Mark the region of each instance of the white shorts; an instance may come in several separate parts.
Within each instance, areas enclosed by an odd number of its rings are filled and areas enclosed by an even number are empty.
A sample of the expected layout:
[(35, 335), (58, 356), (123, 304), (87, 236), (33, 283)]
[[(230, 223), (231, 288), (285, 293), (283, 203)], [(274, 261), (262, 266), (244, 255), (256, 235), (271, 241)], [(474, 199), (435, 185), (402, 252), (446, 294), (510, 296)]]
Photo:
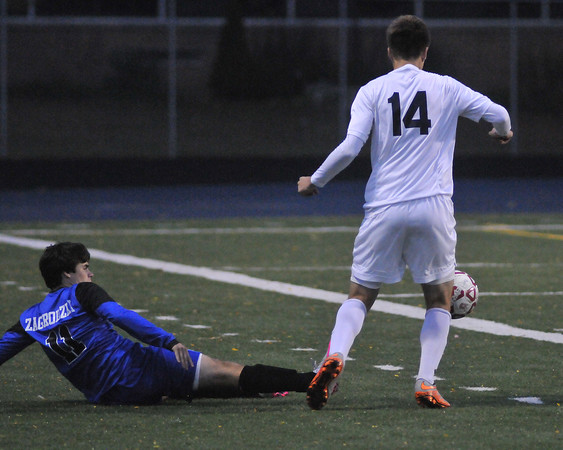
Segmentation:
[(452, 200), (447, 196), (434, 196), (400, 203), (367, 210), (355, 241), (351, 281), (366, 287), (376, 289), (382, 283), (395, 283), (401, 280), (408, 264), (414, 282), (421, 284), (449, 281), (453, 279), (456, 265), (455, 257), (456, 235)]

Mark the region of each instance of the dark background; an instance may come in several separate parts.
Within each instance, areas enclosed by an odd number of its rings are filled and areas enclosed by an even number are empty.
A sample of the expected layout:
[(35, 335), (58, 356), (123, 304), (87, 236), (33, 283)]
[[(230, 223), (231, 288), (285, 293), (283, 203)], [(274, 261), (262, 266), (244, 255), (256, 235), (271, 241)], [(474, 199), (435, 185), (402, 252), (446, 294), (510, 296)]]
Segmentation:
[[(215, 183), (248, 183), (295, 180), (301, 175), (311, 173), (344, 137), (339, 120), (339, 29), (334, 19), (339, 15), (339, 0), (298, 0), (294, 2), (267, 0), (186, 0), (177, 2), (177, 44), (176, 155), (169, 154), (168, 28), (152, 19), (165, 18), (167, 3), (159, 0), (36, 0), (31, 21), (27, 0), (7, 1), (8, 152), (0, 157), (0, 189), (21, 189), (43, 187), (161, 185)], [(510, 111), (517, 121), (518, 148), (497, 145), (487, 139), (488, 124), (460, 119), (454, 169), (456, 177), (504, 178), (561, 177), (563, 136), (561, 121), (563, 57), (561, 49), (563, 2), (551, 1), (543, 10), (540, 1), (515, 1), (518, 26), (518, 111)], [(424, 1), (424, 15), (433, 35), (426, 70), (450, 75), (510, 109), (510, 1)], [(359, 86), (389, 70), (384, 35), (386, 23), (396, 15), (415, 13), (414, 1), (384, 1), (348, 0), (347, 16), (354, 20), (348, 31), (347, 110)], [(367, 147), (340, 179), (366, 178), (370, 171)], [(290, 15), (295, 19), (292, 25), (285, 19)]]

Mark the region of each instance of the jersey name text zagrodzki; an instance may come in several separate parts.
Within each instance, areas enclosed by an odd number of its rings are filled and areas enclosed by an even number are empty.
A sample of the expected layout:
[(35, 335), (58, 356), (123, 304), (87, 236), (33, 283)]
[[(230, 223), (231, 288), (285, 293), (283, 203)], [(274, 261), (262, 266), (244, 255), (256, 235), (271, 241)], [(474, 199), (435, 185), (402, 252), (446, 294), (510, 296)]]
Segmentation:
[(76, 310), (72, 307), (70, 299), (69, 301), (62, 305), (55, 311), (50, 311), (39, 316), (29, 317), (31, 318), (25, 318), (25, 331), (34, 331), (41, 330), (55, 324), (61, 320), (71, 315)]

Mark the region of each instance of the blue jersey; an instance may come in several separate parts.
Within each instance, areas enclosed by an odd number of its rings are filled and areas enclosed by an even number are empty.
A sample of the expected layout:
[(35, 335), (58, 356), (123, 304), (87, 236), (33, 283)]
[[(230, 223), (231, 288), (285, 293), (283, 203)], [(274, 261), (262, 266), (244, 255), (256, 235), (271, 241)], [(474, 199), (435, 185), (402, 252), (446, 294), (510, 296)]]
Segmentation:
[[(38, 342), (57, 369), (92, 402), (110, 401), (120, 403), (120, 394), (114, 394), (124, 387), (135, 390), (135, 386), (141, 386), (146, 396), (144, 401), (141, 393), (128, 392), (132, 399), (153, 403), (166, 395), (178, 397), (189, 394), (194, 375), (181, 367), (171, 349), (178, 342), (173, 335), (156, 326), (136, 313), (120, 306), (98, 285), (88, 282), (50, 292), (43, 301), (27, 309), (20, 317), (20, 321), (7, 332), (0, 341), (0, 365), (32, 343)], [(122, 336), (115, 331), (112, 324), (115, 324), (137, 339), (151, 346), (146, 348)], [(193, 360), (197, 361), (198, 353), (192, 353)]]

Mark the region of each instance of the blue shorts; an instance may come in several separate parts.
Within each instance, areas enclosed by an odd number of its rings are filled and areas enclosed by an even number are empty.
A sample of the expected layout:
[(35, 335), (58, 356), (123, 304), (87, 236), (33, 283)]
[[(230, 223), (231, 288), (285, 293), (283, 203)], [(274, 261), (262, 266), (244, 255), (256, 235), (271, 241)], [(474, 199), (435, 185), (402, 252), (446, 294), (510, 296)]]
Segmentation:
[(174, 352), (163, 348), (149, 346), (144, 347), (137, 343), (131, 355), (130, 367), (119, 382), (100, 397), (99, 403), (108, 404), (155, 404), (160, 402), (163, 397), (189, 400), (194, 388), (194, 382), (196, 382), (201, 353), (189, 350), (190, 357), (195, 365), (188, 370), (184, 369), (177, 361)]

